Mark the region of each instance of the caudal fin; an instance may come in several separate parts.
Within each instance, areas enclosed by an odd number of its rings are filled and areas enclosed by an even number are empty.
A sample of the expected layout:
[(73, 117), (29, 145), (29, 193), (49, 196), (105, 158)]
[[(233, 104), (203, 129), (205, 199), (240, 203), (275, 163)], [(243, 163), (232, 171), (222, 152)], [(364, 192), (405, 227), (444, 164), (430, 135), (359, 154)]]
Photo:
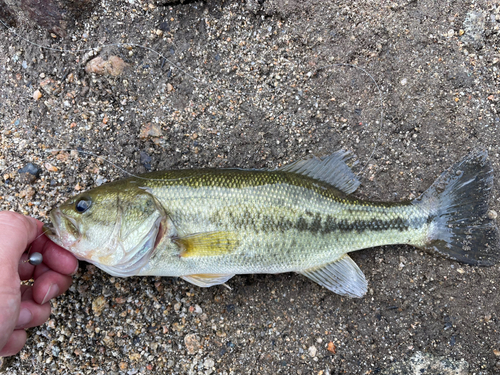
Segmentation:
[(429, 227), (428, 242), (425, 249), (435, 251), (449, 258), (472, 265), (490, 266), (499, 261), (499, 232), (495, 220), (496, 214), (489, 210), (488, 203), (493, 182), (493, 170), (491, 164), (487, 159), (487, 151), (475, 151), (443, 173), (435, 182), (415, 203), (423, 205), (429, 212)]

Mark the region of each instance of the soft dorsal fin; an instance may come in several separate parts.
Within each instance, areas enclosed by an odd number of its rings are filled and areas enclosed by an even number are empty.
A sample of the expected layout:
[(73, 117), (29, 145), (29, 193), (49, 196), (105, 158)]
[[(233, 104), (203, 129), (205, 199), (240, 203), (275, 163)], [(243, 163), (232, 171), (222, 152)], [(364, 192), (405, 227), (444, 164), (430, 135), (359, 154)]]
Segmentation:
[[(346, 163), (349, 160), (353, 158), (353, 154), (349, 151), (341, 150), (330, 155), (320, 158), (314, 157), (295, 162), (280, 169), (282, 171), (290, 172), (304, 175), (330, 184), (339, 190), (347, 194), (353, 193), (359, 187), (360, 183), (357, 177)], [(354, 161), (352, 165), (357, 164)]]
[(299, 272), (301, 274), (307, 277), (337, 294), (344, 295), (353, 298), (361, 298), (367, 291), (367, 282), (363, 273), (352, 259), (347, 255), (345, 255), (334, 262), (321, 266)]
[(210, 287), (210, 286), (223, 284), (234, 276), (234, 274), (195, 274), (191, 275), (180, 276), (181, 278), (191, 283), (200, 287)]

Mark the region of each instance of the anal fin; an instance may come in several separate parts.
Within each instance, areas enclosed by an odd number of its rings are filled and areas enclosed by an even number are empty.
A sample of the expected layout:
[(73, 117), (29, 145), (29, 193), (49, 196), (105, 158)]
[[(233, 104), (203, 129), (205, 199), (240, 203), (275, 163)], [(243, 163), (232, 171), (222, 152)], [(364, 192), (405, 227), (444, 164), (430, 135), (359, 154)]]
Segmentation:
[(181, 278), (191, 283), (200, 287), (210, 287), (210, 286), (223, 284), (233, 277), (235, 274), (195, 274), (191, 275), (180, 276)]
[(335, 293), (353, 298), (361, 298), (367, 291), (367, 282), (363, 273), (352, 259), (347, 255), (345, 255), (334, 262), (318, 267), (316, 267), (299, 272), (301, 274), (332, 291)]

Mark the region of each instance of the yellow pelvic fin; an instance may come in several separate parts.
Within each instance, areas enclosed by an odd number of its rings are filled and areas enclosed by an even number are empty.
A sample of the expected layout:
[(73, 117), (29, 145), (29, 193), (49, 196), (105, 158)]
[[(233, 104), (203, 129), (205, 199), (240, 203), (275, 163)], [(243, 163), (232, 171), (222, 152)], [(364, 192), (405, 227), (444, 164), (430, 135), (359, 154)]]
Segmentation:
[(180, 248), (180, 257), (209, 256), (214, 256), (228, 254), (235, 250), (239, 243), (238, 237), (235, 233), (222, 231), (199, 233), (177, 238), (173, 240)]

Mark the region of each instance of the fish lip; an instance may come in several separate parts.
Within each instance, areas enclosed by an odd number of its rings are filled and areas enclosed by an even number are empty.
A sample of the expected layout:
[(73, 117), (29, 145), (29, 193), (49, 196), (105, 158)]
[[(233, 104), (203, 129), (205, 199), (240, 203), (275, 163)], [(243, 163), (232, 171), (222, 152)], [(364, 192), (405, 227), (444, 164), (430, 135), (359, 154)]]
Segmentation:
[(44, 234), (50, 239), (58, 244), (62, 243), (60, 234), (58, 229), (60, 225), (62, 214), (59, 208), (54, 208), (49, 214), (50, 223), (44, 224), (42, 228)]
[(72, 218), (65, 215), (58, 206), (49, 212), (50, 224), (45, 224), (42, 228), (44, 234), (51, 240), (58, 245), (66, 249), (81, 239), (81, 234), (78, 229), (78, 237), (73, 237), (73, 240), (69, 241), (63, 237), (60, 231), (61, 223), (63, 218), (70, 221), (77, 229), (78, 227), (76, 221)]

